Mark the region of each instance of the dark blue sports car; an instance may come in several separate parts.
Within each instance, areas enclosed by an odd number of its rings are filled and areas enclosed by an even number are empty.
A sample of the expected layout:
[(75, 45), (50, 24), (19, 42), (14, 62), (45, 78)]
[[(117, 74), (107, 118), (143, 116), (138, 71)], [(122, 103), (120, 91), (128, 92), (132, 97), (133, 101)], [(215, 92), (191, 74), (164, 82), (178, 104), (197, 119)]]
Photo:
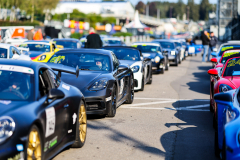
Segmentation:
[[(0, 60), (0, 142), (0, 160), (13, 159), (24, 159), (33, 160), (50, 159), (67, 146), (77, 147), (81, 147), (85, 144), (87, 126), (86, 107), (84, 98), (81, 92), (75, 87), (65, 83), (61, 80), (59, 76), (55, 74), (51, 68), (45, 64), (30, 61), (4, 60)], [(78, 75), (79, 71), (70, 67), (61, 70), (55, 69), (60, 73), (65, 72)]]
[[(110, 51), (99, 49), (71, 49), (67, 50), (63, 50), (59, 51), (53, 55), (47, 64), (52, 68), (58, 68), (60, 63), (62, 69), (71, 67), (74, 68), (79, 67), (80, 71), (77, 79), (72, 75), (67, 73), (63, 73), (61, 77), (62, 77), (63, 81), (67, 83), (77, 87), (83, 94), (86, 100), (87, 110), (87, 114), (97, 114), (106, 115), (109, 117), (114, 117), (116, 113), (116, 109), (123, 103), (132, 103), (134, 98), (134, 80), (133, 73), (129, 66), (124, 65), (120, 65), (119, 61), (114, 53)], [(54, 66), (58, 63), (58, 67)]]

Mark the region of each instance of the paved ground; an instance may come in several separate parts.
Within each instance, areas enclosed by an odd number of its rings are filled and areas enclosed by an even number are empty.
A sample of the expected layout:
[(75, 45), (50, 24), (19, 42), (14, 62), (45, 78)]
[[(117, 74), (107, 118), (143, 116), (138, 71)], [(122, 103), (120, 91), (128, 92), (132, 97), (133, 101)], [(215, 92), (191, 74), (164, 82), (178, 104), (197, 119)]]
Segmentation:
[(78, 159), (91, 160), (137, 160), (155, 159), (159, 160), (163, 159), (170, 160), (214, 160), (214, 130), (212, 127), (212, 115), (209, 111), (209, 77), (206, 71), (211, 67), (211, 63), (201, 64), (201, 56), (194, 57), (189, 57), (177, 67), (172, 66), (169, 71), (165, 72), (164, 74), (154, 75), (152, 85), (146, 85), (144, 92), (136, 92), (134, 103), (130, 105), (122, 105), (117, 111), (116, 117), (112, 118), (88, 117), (88, 127), (87, 140), (85, 146), (80, 149), (67, 149), (54, 158), (54, 160)]

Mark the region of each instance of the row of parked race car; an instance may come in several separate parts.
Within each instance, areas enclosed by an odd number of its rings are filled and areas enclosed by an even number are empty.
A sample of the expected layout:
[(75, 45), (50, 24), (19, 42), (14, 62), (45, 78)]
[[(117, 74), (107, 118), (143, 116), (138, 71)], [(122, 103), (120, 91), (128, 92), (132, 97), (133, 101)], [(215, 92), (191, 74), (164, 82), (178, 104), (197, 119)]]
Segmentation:
[[(170, 62), (177, 66), (188, 54), (184, 41), (180, 40), (154, 40), (153, 42), (139, 43), (133, 43), (131, 47), (114, 45), (105, 47), (101, 49), (79, 49), (79, 40), (73, 39), (55, 39), (52, 41), (27, 41), (21, 44), (18, 48), (8, 44), (0, 44), (0, 103), (1, 107), (0, 112), (0, 159), (50, 159), (67, 146), (78, 147), (82, 147), (85, 143), (87, 131), (87, 114), (96, 114), (105, 115), (109, 117), (114, 117), (119, 106), (124, 103), (131, 104), (134, 99), (134, 91), (144, 91), (144, 84), (152, 84), (152, 72), (162, 73), (169, 68)], [(7, 60), (9, 59), (18, 59), (16, 60)]]
[(240, 159), (240, 107), (239, 109), (240, 97), (239, 87), (240, 85), (240, 42), (235, 41), (230, 41), (230, 42), (222, 44), (219, 48), (217, 52), (212, 53), (213, 58), (211, 60), (213, 64), (213, 69), (208, 70), (208, 74), (210, 74), (210, 111), (213, 112), (213, 126), (215, 129), (215, 155), (221, 159), (234, 160)]

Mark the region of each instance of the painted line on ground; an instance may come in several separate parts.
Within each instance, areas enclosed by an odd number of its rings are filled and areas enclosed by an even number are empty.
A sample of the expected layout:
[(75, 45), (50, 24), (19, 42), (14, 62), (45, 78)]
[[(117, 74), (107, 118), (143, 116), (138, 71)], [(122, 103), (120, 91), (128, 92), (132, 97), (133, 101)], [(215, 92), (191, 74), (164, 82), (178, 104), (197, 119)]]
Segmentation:
[(167, 110), (180, 111), (178, 110), (185, 111), (208, 111), (209, 113), (209, 110), (203, 109), (190, 109), (182, 107), (178, 108), (159, 108), (145, 107), (130, 107), (122, 106), (119, 108), (128, 109), (135, 109), (150, 110)]
[(144, 100), (142, 99), (149, 100), (158, 100), (173, 101), (210, 101), (207, 99), (178, 99), (164, 98), (146, 98), (134, 97), (134, 99), (140, 99)]
[(169, 103), (176, 102), (174, 101), (157, 101), (159, 102), (154, 102), (142, 103), (132, 104), (128, 105), (124, 105), (125, 107), (138, 106), (151, 105), (156, 104)]

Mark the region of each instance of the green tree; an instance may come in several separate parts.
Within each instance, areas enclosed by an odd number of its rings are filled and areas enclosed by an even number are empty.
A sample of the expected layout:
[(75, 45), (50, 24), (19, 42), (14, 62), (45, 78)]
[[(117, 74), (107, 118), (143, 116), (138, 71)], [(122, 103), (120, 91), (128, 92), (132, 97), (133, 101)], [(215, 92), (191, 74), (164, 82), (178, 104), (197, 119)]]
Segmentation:
[(187, 7), (187, 11), (189, 6), (189, 18), (191, 21), (191, 19), (195, 21), (199, 20), (199, 6), (194, 3), (194, 0), (188, 0)]
[(210, 5), (208, 0), (202, 0), (199, 7), (199, 15), (200, 15), (199, 19), (202, 20), (208, 20), (209, 17), (208, 16), (209, 11), (210, 11), (212, 7), (211, 3)]
[(146, 6), (142, 1), (139, 1), (135, 7), (136, 11), (137, 9), (140, 14), (145, 14)]
[(176, 15), (174, 16), (177, 16), (182, 17), (186, 10), (186, 5), (184, 4), (182, 0), (178, 0), (178, 1), (174, 6), (174, 10)]

